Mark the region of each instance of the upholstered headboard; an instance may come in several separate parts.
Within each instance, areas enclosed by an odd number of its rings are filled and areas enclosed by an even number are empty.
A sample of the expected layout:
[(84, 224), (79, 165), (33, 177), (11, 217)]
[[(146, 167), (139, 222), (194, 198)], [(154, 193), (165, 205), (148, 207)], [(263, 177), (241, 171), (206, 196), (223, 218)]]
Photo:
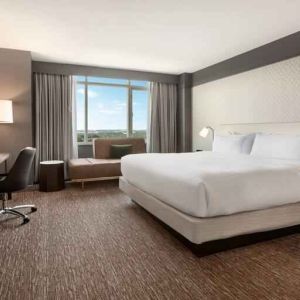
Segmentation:
[(217, 125), (216, 132), (221, 133), (254, 133), (252, 132), (261, 133), (286, 134), (300, 135), (300, 122), (292, 122), (288, 123), (248, 123), (226, 124), (222, 124), (218, 126)]
[(146, 147), (145, 140), (142, 138), (127, 138), (115, 139), (117, 138), (110, 139), (98, 138), (93, 140), (93, 150), (94, 158), (99, 159), (106, 159), (110, 158), (110, 146), (113, 144), (118, 145), (131, 144), (132, 146), (132, 152), (135, 153), (145, 153), (146, 151)]

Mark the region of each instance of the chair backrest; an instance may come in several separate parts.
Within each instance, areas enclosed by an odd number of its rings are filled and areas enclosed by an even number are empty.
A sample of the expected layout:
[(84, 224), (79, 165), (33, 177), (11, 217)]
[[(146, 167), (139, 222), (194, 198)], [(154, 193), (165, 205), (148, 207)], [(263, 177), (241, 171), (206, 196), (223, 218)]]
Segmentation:
[(132, 152), (133, 154), (140, 153), (145, 153), (146, 151), (146, 147), (145, 140), (142, 138), (119, 138), (121, 139), (113, 138), (109, 139), (103, 138), (97, 138), (93, 140), (93, 148), (94, 158), (99, 159), (106, 159), (110, 158), (111, 145), (118, 145), (131, 144), (132, 146)]
[(26, 188), (29, 182), (31, 170), (36, 150), (35, 148), (27, 147), (22, 150), (19, 154), (17, 159), (5, 180), (5, 185), (8, 190), (7, 191), (7, 192), (11, 192), (21, 190)]

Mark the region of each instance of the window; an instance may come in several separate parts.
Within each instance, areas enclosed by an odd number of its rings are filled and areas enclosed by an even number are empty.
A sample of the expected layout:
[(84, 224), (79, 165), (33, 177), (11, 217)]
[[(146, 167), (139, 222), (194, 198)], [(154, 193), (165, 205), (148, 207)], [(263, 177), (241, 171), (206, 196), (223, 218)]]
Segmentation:
[(82, 84), (77, 84), (76, 89), (76, 103), (77, 123), (77, 138), (78, 142), (84, 142), (85, 138), (85, 86)]
[(115, 79), (96, 77), (92, 77), (78, 76), (76, 79), (77, 83), (76, 87), (77, 131), (77, 141), (80, 143), (91, 143), (93, 138), (102, 137), (100, 138), (110, 137), (120, 138), (130, 136), (146, 138), (147, 130), (148, 102), (148, 81), (143, 81), (120, 79)]
[(137, 137), (146, 137), (147, 126), (148, 112), (148, 91), (142, 90), (137, 90), (133, 89), (132, 92), (132, 136)]

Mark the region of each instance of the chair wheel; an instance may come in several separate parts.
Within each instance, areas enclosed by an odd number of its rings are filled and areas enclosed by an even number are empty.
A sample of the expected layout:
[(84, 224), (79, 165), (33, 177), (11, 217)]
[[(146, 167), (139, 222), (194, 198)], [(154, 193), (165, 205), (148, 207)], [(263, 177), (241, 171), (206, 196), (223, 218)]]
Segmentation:
[(30, 221), (29, 217), (25, 217), (24, 219), (23, 217), (23, 224), (25, 224), (29, 222)]
[(37, 208), (36, 207), (32, 207), (31, 210), (31, 212), (36, 212), (37, 210)]

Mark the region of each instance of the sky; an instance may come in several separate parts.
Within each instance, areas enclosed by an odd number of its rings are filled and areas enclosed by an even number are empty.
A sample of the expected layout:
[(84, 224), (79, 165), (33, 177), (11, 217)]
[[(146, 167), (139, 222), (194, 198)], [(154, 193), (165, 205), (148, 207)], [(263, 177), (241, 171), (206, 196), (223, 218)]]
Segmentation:
[[(127, 103), (128, 91), (127, 87), (115, 87), (88, 85), (88, 130), (99, 130), (116, 129), (127, 130)], [(133, 90), (132, 100), (133, 98), (133, 130), (147, 129), (147, 118), (148, 96), (148, 91)], [(84, 84), (77, 84), (77, 91), (76, 95), (77, 101), (77, 130), (84, 130)]]

